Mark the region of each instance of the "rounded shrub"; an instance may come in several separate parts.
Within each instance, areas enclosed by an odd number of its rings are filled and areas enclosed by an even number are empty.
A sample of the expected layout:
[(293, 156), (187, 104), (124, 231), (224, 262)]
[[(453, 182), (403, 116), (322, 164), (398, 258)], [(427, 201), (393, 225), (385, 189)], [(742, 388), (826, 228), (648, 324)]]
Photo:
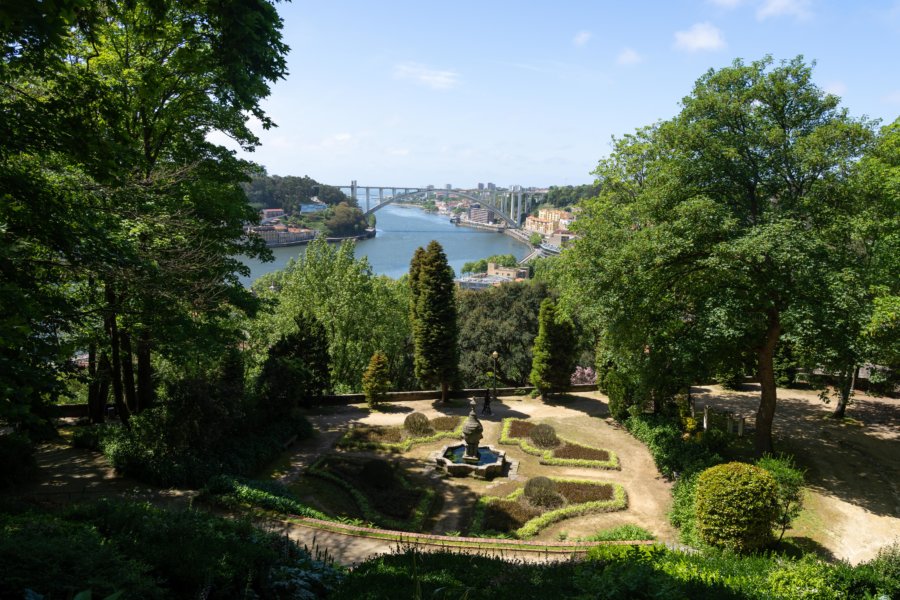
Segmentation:
[(528, 480), (524, 489), (524, 494), (526, 498), (532, 505), (546, 508), (556, 506), (561, 504), (561, 496), (557, 493), (555, 483), (549, 478), (542, 476), (538, 476)]
[(700, 474), (697, 483), (695, 504), (696, 530), (702, 541), (714, 546), (727, 548), (741, 553), (761, 548), (772, 540), (772, 532), (778, 513), (777, 483), (770, 473), (764, 469), (744, 463), (732, 462), (711, 467)]
[(544, 448), (553, 448), (559, 445), (560, 442), (553, 427), (547, 424), (538, 424), (531, 429), (529, 436), (534, 443), (539, 447)]
[(406, 417), (404, 421), (404, 428), (411, 434), (415, 436), (423, 436), (428, 434), (431, 432), (431, 428), (429, 420), (423, 413), (417, 412), (413, 412)]

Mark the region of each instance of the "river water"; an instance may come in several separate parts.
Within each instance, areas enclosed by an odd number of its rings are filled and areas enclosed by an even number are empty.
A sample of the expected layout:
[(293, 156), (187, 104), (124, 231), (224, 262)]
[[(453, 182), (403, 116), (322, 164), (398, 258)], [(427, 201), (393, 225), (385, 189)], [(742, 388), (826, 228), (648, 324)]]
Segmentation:
[[(531, 251), (528, 246), (504, 234), (451, 224), (448, 217), (426, 212), (414, 207), (389, 205), (375, 212), (377, 237), (357, 242), (356, 257), (367, 257), (375, 273), (397, 278), (408, 272), (410, 260), (417, 247), (425, 246), (432, 240), (437, 240), (442, 246), (454, 271), (458, 276), (464, 263), (499, 254), (512, 254), (521, 260)], [(243, 259), (251, 269), (251, 276), (243, 281), (248, 284), (262, 275), (283, 268), (289, 259), (301, 256), (305, 251), (305, 246), (272, 248), (275, 260), (264, 264), (256, 260)]]

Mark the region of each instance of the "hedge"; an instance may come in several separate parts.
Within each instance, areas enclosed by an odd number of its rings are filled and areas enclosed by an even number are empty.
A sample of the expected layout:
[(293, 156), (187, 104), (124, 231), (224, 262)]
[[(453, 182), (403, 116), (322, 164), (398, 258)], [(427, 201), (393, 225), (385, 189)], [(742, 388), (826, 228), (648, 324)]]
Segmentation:
[[(505, 445), (517, 445), (526, 453), (540, 457), (540, 464), (555, 466), (566, 466), (620, 470), (621, 466), (617, 456), (613, 451), (597, 448), (593, 449), (606, 451), (609, 455), (609, 460), (605, 461), (582, 459), (574, 459), (558, 458), (554, 456), (554, 449), (545, 450), (532, 445), (526, 438), (510, 437), (509, 432), (513, 422), (521, 419), (511, 417), (503, 420), (499, 443)], [(560, 442), (574, 444), (575, 442), (559, 437)]]

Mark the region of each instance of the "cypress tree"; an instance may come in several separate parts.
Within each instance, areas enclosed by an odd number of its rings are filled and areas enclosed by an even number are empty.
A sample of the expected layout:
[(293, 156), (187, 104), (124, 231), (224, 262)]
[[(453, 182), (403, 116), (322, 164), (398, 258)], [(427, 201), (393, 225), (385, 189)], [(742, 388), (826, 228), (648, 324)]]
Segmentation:
[(459, 359), (457, 313), (454, 289), (454, 273), (439, 242), (431, 241), (425, 250), (417, 249), (410, 266), (411, 316), (415, 348), (414, 359), (416, 377), (425, 385), (441, 385), (442, 400), (447, 402), (449, 387), (457, 379)]
[(367, 369), (363, 375), (362, 380), (363, 391), (370, 407), (375, 408), (384, 400), (391, 386), (389, 379), (389, 364), (386, 356), (382, 351), (377, 351), (372, 355)]
[(556, 306), (552, 299), (546, 298), (541, 304), (539, 315), (539, 331), (534, 344), (532, 366), (530, 377), (532, 383), (545, 399), (552, 394), (557, 393), (568, 387), (571, 374), (575, 365), (574, 328), (570, 320), (558, 316)]

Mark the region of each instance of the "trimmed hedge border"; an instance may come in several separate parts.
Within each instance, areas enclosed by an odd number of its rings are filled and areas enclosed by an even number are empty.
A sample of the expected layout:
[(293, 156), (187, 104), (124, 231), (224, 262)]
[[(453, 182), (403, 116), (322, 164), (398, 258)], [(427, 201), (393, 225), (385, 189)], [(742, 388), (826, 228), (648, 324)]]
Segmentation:
[(510, 417), (503, 420), (499, 443), (505, 445), (517, 445), (526, 453), (540, 457), (540, 464), (555, 466), (568, 466), (614, 470), (621, 470), (621, 466), (617, 456), (613, 451), (604, 449), (587, 446), (559, 437), (560, 441), (587, 447), (594, 449), (606, 451), (609, 455), (609, 460), (605, 461), (582, 459), (568, 459), (555, 457), (553, 449), (544, 450), (532, 445), (527, 439), (509, 436), (510, 429), (514, 421), (527, 422), (521, 419)]
[(336, 484), (347, 490), (359, 507), (365, 520), (386, 528), (405, 531), (421, 532), (436, 495), (434, 488), (415, 488), (404, 478), (397, 473), (396, 477), (403, 489), (410, 490), (416, 489), (422, 491), (423, 495), (413, 512), (413, 516), (406, 522), (383, 515), (374, 508), (366, 495), (346, 480), (334, 474), (319, 468), (325, 457), (323, 457), (308, 468), (305, 474), (321, 478)]
[(444, 439), (458, 439), (462, 437), (462, 430), (466, 417), (459, 417), (459, 424), (454, 430), (437, 432), (431, 436), (417, 437), (411, 437), (397, 443), (358, 441), (349, 439), (352, 434), (352, 430), (346, 432), (337, 443), (337, 447), (346, 449), (369, 450), (381, 450), (398, 453), (408, 451), (415, 445), (437, 441)]
[[(561, 478), (550, 478), (553, 482), (564, 483), (574, 483), (613, 487), (613, 498), (609, 500), (594, 501), (571, 505), (558, 509), (546, 512), (528, 521), (512, 534), (519, 538), (532, 537), (550, 525), (565, 519), (591, 514), (613, 512), (626, 509), (628, 505), (627, 495), (623, 486), (613, 482), (602, 482), (579, 479)], [(489, 496), (483, 496), (477, 501), (470, 531), (480, 534), (483, 524), (485, 511), (488, 505), (501, 500), (514, 501), (519, 499), (524, 493), (524, 488), (518, 488), (505, 497)]]

